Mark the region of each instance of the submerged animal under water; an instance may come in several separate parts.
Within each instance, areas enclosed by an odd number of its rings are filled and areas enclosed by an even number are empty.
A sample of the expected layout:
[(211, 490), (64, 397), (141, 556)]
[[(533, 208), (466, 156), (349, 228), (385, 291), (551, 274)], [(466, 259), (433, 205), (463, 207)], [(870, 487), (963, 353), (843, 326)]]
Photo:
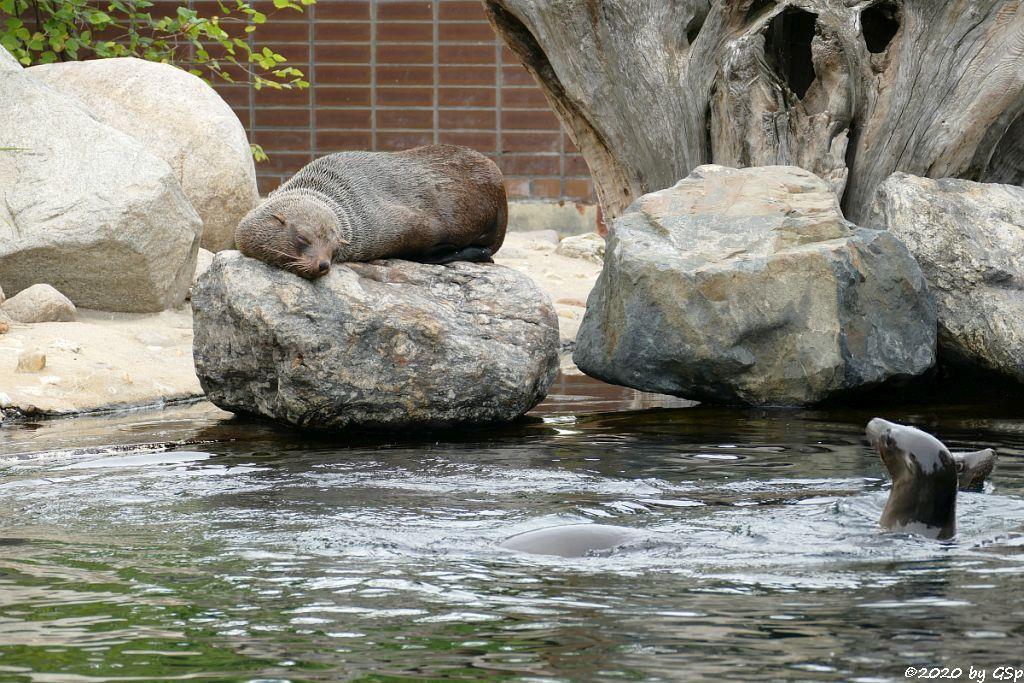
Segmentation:
[[(882, 528), (889, 531), (917, 533), (940, 540), (952, 538), (956, 532), (956, 498), (958, 490), (979, 491), (995, 466), (996, 453), (992, 448), (973, 452), (953, 453), (937, 438), (916, 428), (876, 418), (868, 423), (866, 433), (869, 442), (879, 453), (894, 482), (880, 520)], [(582, 557), (592, 553), (611, 549), (637, 539), (640, 533), (634, 529), (612, 525), (581, 523), (542, 528), (514, 535), (499, 544), (504, 549), (533, 554), (569, 557)]]

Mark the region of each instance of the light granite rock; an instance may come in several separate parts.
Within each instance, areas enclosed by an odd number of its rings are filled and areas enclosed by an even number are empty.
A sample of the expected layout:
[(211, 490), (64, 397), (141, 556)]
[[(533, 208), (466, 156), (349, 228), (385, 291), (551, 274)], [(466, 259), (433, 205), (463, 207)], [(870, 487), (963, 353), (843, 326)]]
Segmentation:
[(559, 242), (556, 253), (571, 258), (577, 258), (594, 262), (599, 264), (603, 262), (606, 246), (606, 242), (604, 238), (596, 233), (588, 233), (586, 234), (566, 237)]
[(0, 147), (13, 147), (16, 151), (0, 152), (0, 281), (9, 297), (36, 283), (50, 283), (79, 306), (109, 311), (157, 311), (182, 304), (192, 278), (202, 225), (170, 167), (133, 138), (96, 120), (77, 105), (76, 100), (25, 75), (27, 71), (0, 71)]
[(82, 102), (88, 112), (104, 123), (136, 139), (151, 152), (169, 164), (189, 200), (203, 221), (202, 247), (211, 251), (232, 248), (234, 241), (234, 231), (239, 221), (258, 201), (255, 169), (250, 147), (244, 128), (228, 104), (207, 84), (199, 78), (171, 65), (132, 58), (115, 58), (39, 65), (25, 70), (26, 74)]
[[(197, 257), (196, 268), (192, 280), (192, 287), (194, 287), (200, 278), (209, 268), (212, 263), (214, 257), (214, 253), (200, 247)], [(187, 298), (191, 299), (191, 287)]]
[(558, 371), (558, 325), (552, 302), (526, 275), (494, 264), (457, 263), (442, 267), (396, 260), (336, 265), (327, 276), (312, 282), (233, 252), (221, 252), (193, 291), (194, 356), (197, 373), (209, 400), (227, 411), (259, 415), (300, 427), (375, 430), (441, 428), (510, 421), (518, 418), (544, 398)]
[(19, 71), (23, 69), (22, 65), (15, 59), (13, 55), (2, 46), (0, 46), (0, 72), (11, 71)]
[(671, 188), (640, 197), (611, 227), (603, 270), (591, 294), (573, 358), (582, 371), (604, 381), (701, 400), (762, 405), (801, 405), (821, 401), (845, 392), (923, 373), (935, 363), (936, 314), (922, 272), (907, 249), (888, 232), (860, 228), (844, 220), (827, 182), (796, 167), (729, 168), (703, 165)]
[(957, 363), (986, 368), (1024, 382), (1024, 188), (951, 179), (932, 180), (896, 172), (878, 187), (872, 209), (875, 224), (890, 231), (905, 243), (920, 264), (937, 302), (939, 356)]
[(23, 290), (0, 305), (0, 310), (16, 322), (25, 323), (64, 322), (71, 322), (75, 320), (77, 312), (75, 305), (58, 290), (47, 284), (35, 284)]
[(195, 272), (193, 276), (193, 284), (195, 284), (202, 275), (208, 270), (214, 259), (214, 253), (201, 247), (198, 253), (197, 258), (197, 262)]

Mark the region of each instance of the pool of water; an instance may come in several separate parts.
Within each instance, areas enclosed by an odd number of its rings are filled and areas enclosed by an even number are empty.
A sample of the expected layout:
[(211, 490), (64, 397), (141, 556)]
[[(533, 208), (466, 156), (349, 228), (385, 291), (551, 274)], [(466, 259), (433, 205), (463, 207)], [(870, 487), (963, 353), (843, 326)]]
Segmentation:
[[(914, 406), (882, 416), (930, 429), (954, 449), (997, 447), (1000, 460), (986, 492), (959, 496), (959, 537), (949, 544), (877, 531), (876, 522), (888, 491), (883, 468), (862, 437), (868, 411), (788, 411), (713, 409), (566, 377), (529, 422), (497, 430), (378, 439), (303, 435), (283, 428), (235, 420), (205, 404), (149, 413), (26, 424), (0, 429), (0, 681), (75, 683), (96, 681), (579, 680), (903, 680), (907, 666), (988, 670), (1024, 663), (1024, 404), (967, 406)], [(520, 555), (497, 547), (509, 535), (548, 525), (594, 521), (637, 528), (637, 541), (613, 552), (577, 559)]]

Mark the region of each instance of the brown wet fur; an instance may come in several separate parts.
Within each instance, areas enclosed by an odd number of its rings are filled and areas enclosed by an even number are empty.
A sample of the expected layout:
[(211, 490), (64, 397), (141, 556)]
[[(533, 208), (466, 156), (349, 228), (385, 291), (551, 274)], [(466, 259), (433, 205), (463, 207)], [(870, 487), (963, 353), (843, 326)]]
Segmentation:
[(500, 171), (488, 158), (468, 148), (446, 145), (431, 145), (393, 153), (345, 152), (322, 157), (305, 166), (243, 218), (236, 231), (236, 243), (242, 253), (312, 280), (325, 274), (324, 263), (380, 259), (399, 258), (430, 263), (446, 263), (458, 260), (489, 261), (504, 241), (508, 212), (506, 195)]

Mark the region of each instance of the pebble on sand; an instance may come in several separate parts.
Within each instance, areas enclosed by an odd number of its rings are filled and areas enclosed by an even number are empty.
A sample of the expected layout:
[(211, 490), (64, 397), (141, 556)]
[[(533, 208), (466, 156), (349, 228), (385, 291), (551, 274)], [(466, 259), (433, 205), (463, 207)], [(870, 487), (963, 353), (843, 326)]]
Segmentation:
[(43, 352), (36, 350), (29, 350), (21, 353), (18, 358), (17, 367), (16, 371), (22, 373), (34, 373), (42, 371), (46, 365), (46, 357)]

